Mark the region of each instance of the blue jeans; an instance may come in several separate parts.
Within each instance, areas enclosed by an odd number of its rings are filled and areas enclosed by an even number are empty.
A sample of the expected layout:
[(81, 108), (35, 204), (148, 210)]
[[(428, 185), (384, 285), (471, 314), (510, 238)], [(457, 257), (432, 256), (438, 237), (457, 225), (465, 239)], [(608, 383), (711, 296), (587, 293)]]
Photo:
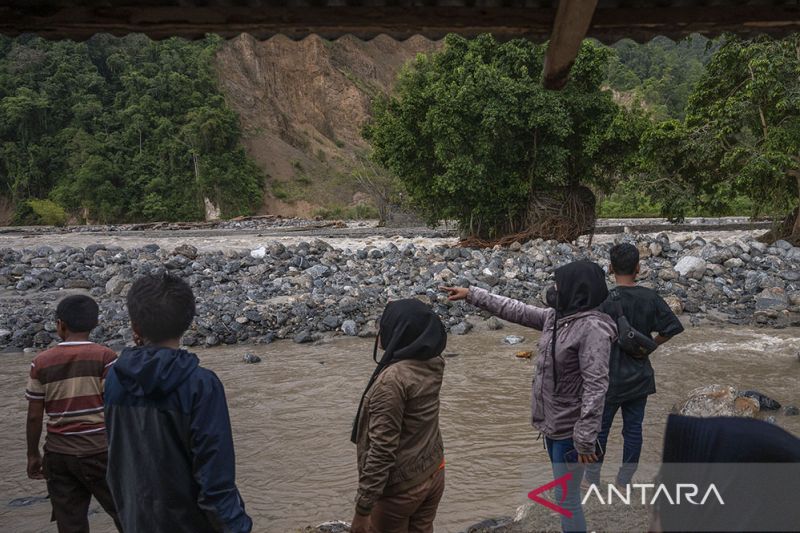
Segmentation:
[[(616, 478), (616, 483), (623, 486), (631, 483), (633, 476), (637, 469), (642, 447), (642, 426), (647, 400), (647, 396), (619, 403), (606, 403), (603, 415), (601, 432), (597, 438), (601, 446), (605, 451), (609, 433), (618, 410), (622, 410), (623, 425), (622, 429), (623, 441), (623, 451), (622, 464)], [(602, 458), (600, 462), (590, 465), (586, 470), (586, 478), (588, 482), (598, 484), (600, 480), (600, 476), (602, 465)]]
[(561, 514), (561, 524), (563, 532), (586, 532), (586, 523), (582, 508), (580, 484), (583, 476), (583, 467), (575, 463), (565, 463), (564, 455), (573, 450), (574, 446), (572, 438), (557, 440), (546, 438), (545, 442), (551, 462), (554, 478), (557, 479), (571, 472), (573, 478), (567, 482), (567, 495), (562, 504), (562, 489), (560, 485), (556, 487), (556, 503), (572, 513), (571, 519)]

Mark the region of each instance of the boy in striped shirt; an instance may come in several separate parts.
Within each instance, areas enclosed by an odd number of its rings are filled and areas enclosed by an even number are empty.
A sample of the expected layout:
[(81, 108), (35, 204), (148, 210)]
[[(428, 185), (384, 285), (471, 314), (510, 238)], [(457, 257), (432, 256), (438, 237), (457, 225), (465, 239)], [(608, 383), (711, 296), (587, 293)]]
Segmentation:
[[(107, 373), (116, 360), (116, 354), (108, 348), (88, 340), (91, 331), (97, 326), (99, 311), (97, 303), (89, 296), (75, 295), (63, 299), (56, 308), (56, 331), (63, 341), (55, 347), (38, 354), (33, 360), (26, 392), (29, 403), (27, 420), (28, 476), (32, 479), (45, 479), (53, 510), (52, 518), (57, 524), (59, 533), (89, 533), (88, 511), (92, 494), (119, 526), (113, 500), (105, 480), (107, 460), (107, 443), (103, 407), (103, 388)], [(44, 459), (40, 456), (39, 446), (44, 412), (48, 414), (47, 431), (44, 446)]]

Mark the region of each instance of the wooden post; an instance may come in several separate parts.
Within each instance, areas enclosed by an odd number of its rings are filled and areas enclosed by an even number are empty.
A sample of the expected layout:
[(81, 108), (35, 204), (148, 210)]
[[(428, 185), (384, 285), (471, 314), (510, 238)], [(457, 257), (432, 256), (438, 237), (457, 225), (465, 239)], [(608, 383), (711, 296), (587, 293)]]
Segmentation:
[(597, 4), (597, 0), (560, 0), (544, 62), (543, 75), (543, 83), (545, 88), (557, 90), (562, 88), (566, 84), (570, 70), (579, 52), (582, 41), (586, 35), (591, 23)]

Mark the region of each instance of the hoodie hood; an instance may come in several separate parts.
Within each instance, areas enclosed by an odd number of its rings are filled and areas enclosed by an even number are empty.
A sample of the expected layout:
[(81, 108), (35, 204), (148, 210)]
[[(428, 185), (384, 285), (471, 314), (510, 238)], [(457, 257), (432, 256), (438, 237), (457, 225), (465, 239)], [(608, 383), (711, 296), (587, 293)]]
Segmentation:
[(199, 365), (197, 356), (186, 351), (154, 346), (142, 346), (125, 348), (114, 366), (114, 371), (122, 387), (134, 396), (141, 396), (160, 397), (168, 395), (184, 382)]
[[(555, 307), (560, 317), (567, 316), (597, 308), (607, 299), (608, 293), (604, 271), (595, 263), (584, 260), (570, 263), (555, 270), (556, 292)], [(552, 298), (548, 294), (548, 299)]]
[(416, 299), (404, 299), (388, 303), (380, 320), (379, 339), (381, 347), (385, 352), (380, 364), (388, 364), (405, 359), (427, 360), (438, 356), (445, 350), (447, 337), (444, 325), (441, 320), (429, 306)]

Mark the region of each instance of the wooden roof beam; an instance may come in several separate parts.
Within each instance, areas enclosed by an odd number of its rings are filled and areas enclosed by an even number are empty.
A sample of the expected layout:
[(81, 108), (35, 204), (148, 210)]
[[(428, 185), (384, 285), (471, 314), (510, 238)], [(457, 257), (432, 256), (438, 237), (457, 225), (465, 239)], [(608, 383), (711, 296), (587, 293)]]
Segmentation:
[(597, 6), (597, 0), (560, 0), (558, 6), (552, 32), (545, 56), (543, 72), (543, 83), (545, 88), (557, 90), (562, 88), (567, 82), (570, 70), (580, 50), (581, 44), (589, 29)]

